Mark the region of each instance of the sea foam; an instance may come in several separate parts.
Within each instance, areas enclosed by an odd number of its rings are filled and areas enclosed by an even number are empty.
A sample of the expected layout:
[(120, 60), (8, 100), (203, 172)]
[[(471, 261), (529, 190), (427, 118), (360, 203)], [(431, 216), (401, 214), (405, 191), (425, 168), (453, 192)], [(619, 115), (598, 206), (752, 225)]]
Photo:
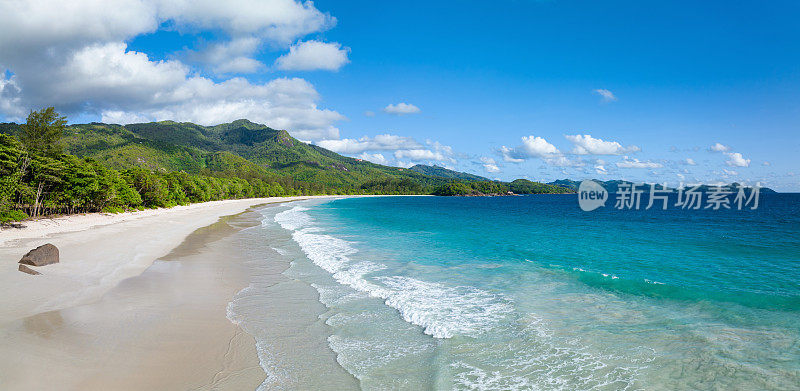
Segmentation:
[(382, 299), (386, 305), (397, 310), (405, 321), (423, 328), (423, 332), (436, 338), (450, 338), (456, 335), (475, 336), (495, 325), (514, 309), (511, 300), (501, 295), (466, 286), (449, 286), (441, 283), (429, 282), (405, 276), (375, 276), (376, 273), (387, 269), (385, 265), (368, 261), (353, 261), (350, 257), (358, 252), (349, 242), (329, 235), (319, 233), (305, 207), (296, 206), (291, 209), (278, 213), (274, 218), (283, 228), (293, 231), (292, 236), (311, 261), (332, 275), (337, 282), (374, 297)]

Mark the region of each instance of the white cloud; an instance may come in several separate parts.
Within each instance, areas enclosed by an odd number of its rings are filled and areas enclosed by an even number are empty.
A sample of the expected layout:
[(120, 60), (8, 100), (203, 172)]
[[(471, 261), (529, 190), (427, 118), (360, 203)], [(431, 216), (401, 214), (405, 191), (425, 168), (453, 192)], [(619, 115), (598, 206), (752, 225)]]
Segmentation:
[(620, 168), (658, 168), (664, 166), (661, 164), (656, 162), (648, 161), (641, 161), (638, 159), (631, 159), (626, 156), (622, 162), (616, 162), (616, 166)]
[(387, 134), (382, 134), (371, 138), (366, 136), (356, 139), (321, 140), (315, 144), (338, 153), (356, 154), (366, 151), (389, 150), (412, 149), (419, 149), (424, 146), (413, 138)]
[(21, 90), (17, 84), (15, 76), (7, 76), (5, 71), (0, 74), (0, 113), (5, 113), (10, 119), (21, 119), (26, 113), (21, 102), (21, 98), (20, 94)]
[(408, 150), (399, 150), (394, 152), (395, 159), (408, 159), (414, 161), (432, 160), (439, 161), (447, 161), (450, 159), (444, 155), (446, 154), (437, 151), (433, 151), (426, 149), (412, 149)]
[(497, 173), (501, 171), (496, 162), (494, 159), (487, 157), (480, 157), (480, 160), (482, 165), (486, 171), (486, 172), (493, 173)]
[(529, 157), (540, 157), (551, 154), (557, 154), (561, 152), (553, 145), (548, 143), (544, 138), (531, 135), (529, 136), (522, 137), (522, 145), (518, 150)]
[(427, 149), (419, 148), (398, 150), (394, 152), (394, 156), (398, 161), (402, 159), (407, 159), (418, 162), (421, 161), (432, 161), (447, 162), (455, 164), (457, 161), (452, 157), (453, 151), (451, 147), (440, 143), (437, 141), (426, 140)]
[(694, 166), (694, 165), (698, 164), (691, 158), (686, 158), (684, 162), (685, 164)]
[(453, 153), (452, 147), (445, 145), (444, 145), (437, 141), (426, 140), (426, 144), (431, 147), (436, 151), (442, 152), (448, 155), (452, 155)]
[(316, 144), (322, 147), (338, 153), (349, 154), (362, 154), (357, 157), (376, 162), (376, 159), (385, 159), (381, 164), (385, 164), (389, 161), (382, 154), (371, 154), (367, 151), (391, 151), (399, 166), (411, 165), (415, 162), (431, 161), (453, 163), (458, 162), (452, 157), (454, 153), (452, 147), (444, 145), (437, 141), (426, 140), (423, 144), (413, 138), (389, 134), (383, 134), (372, 137), (365, 136), (357, 139), (328, 139), (317, 141)]
[(379, 153), (371, 154), (364, 152), (357, 156), (360, 159), (372, 162), (373, 163), (384, 165), (388, 165), (388, 160), (383, 154)]
[(745, 159), (741, 153), (735, 152), (726, 152), (725, 154), (730, 158), (726, 162), (727, 165), (734, 167), (748, 167), (751, 161), (750, 159)]
[(602, 101), (605, 102), (609, 102), (618, 101), (617, 97), (613, 94), (613, 92), (607, 89), (596, 89), (592, 92), (600, 96)]
[(761, 164), (764, 166), (769, 166), (772, 164), (768, 161), (765, 161)]
[(387, 105), (383, 110), (385, 113), (400, 115), (415, 114), (420, 112), (420, 109), (416, 105), (401, 102), (401, 103)]
[(277, 59), (274, 64), (278, 69), (285, 70), (299, 70), (303, 71), (314, 70), (322, 70), (337, 71), (343, 66), (349, 62), (348, 55), (350, 48), (342, 48), (340, 43), (327, 43), (314, 40), (301, 42), (290, 47), (290, 51)]
[(364, 112), (364, 115), (368, 117), (373, 117), (375, 116), (375, 112), (367, 110), (367, 111)]
[(607, 175), (608, 173), (606, 169), (603, 165), (597, 165), (594, 167), (596, 173), (602, 175)]
[(716, 152), (725, 152), (730, 150), (730, 147), (722, 144), (718, 142), (709, 147), (709, 151)]
[(724, 176), (737, 176), (738, 174), (738, 172), (734, 170), (731, 170), (723, 169)]
[(153, 61), (144, 53), (129, 50), (124, 42), (142, 34), (151, 33), (166, 25), (181, 31), (220, 31), (231, 40), (224, 42), (212, 42), (203, 51), (189, 51), (196, 61), (207, 62), (218, 72), (248, 72), (260, 65), (249, 56), (261, 45), (287, 45), (303, 35), (324, 30), (335, 24), (335, 19), (317, 10), (311, 2), (302, 3), (292, 0), (257, 1), (253, 0), (211, 1), (120, 0), (112, 6), (100, 0), (77, 0), (73, 1), (0, 1), (0, 109), (7, 118), (17, 120), (29, 110), (53, 105), (64, 114), (91, 114), (119, 122), (168, 119), (213, 124), (244, 118), (289, 130), (295, 136), (302, 139), (338, 138), (338, 130), (333, 124), (344, 118), (340, 113), (316, 107), (319, 95), (312, 85), (303, 79), (285, 78), (256, 83), (240, 78), (215, 81), (201, 76), (186, 64), (177, 60)]
[(127, 112), (121, 111), (105, 111), (102, 115), (102, 122), (106, 123), (115, 124), (122, 124), (141, 123), (150, 122), (151, 120), (145, 116), (134, 113)]
[(205, 125), (210, 125), (245, 118), (277, 128), (289, 130), (296, 137), (310, 140), (338, 137), (338, 129), (332, 125), (345, 117), (335, 111), (320, 109), (315, 105), (319, 94), (309, 82), (298, 78), (281, 78), (262, 84), (253, 84), (242, 78), (234, 78), (218, 83), (206, 78), (190, 75), (187, 67), (176, 61), (152, 62), (143, 53), (127, 51), (124, 44), (109, 44), (104, 46), (90, 47), (78, 53), (61, 68), (53, 71), (49, 100), (34, 101), (33, 107), (45, 106), (51, 99), (60, 102), (61, 106), (78, 110), (87, 103), (98, 111), (104, 120), (135, 119), (137, 123), (143, 120), (164, 120), (189, 121)]
[(264, 68), (264, 64), (250, 57), (257, 51), (260, 44), (260, 40), (254, 37), (244, 37), (225, 42), (213, 43), (200, 52), (189, 52), (189, 58), (202, 63), (211, 64), (214, 72), (218, 74), (239, 73), (252, 73)]
[(511, 148), (501, 145), (500, 152), (503, 157), (504, 161), (518, 163), (530, 158), (541, 158), (546, 163), (552, 166), (565, 167), (571, 167), (584, 166), (583, 162), (577, 159), (573, 160), (566, 157), (552, 144), (548, 142), (544, 138), (532, 135), (521, 137), (522, 144), (519, 147)]
[(514, 149), (506, 147), (507, 146), (501, 146), (500, 151), (501, 155), (503, 156), (503, 160), (507, 162), (517, 163), (521, 163), (525, 160), (519, 157), (514, 157), (517, 156), (517, 155)]
[(557, 154), (559, 155), (546, 156), (543, 158), (546, 163), (552, 166), (561, 167), (579, 167), (584, 166), (584, 162), (579, 159), (571, 159), (563, 155)]
[(336, 24), (336, 19), (316, 9), (312, 1), (278, 0), (263, 1), (255, 0), (230, 0), (223, 2), (215, 0), (177, 1), (169, 0), (158, 0), (154, 1), (142, 1), (154, 5), (160, 18), (174, 21), (179, 28), (221, 29), (232, 36), (241, 36), (255, 34), (273, 42), (286, 44), (304, 35), (328, 29)]
[(619, 142), (611, 141), (606, 141), (587, 135), (565, 135), (566, 139), (575, 144), (572, 153), (580, 155), (585, 155), (589, 154), (594, 155), (619, 155), (627, 153), (636, 152), (640, 151), (640, 147), (636, 146), (623, 147)]

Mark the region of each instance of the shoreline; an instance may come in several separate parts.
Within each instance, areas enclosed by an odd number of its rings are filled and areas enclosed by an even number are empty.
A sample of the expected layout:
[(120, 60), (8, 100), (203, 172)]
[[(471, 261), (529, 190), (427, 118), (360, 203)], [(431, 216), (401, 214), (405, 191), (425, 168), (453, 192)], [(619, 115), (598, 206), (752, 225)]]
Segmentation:
[[(280, 203), (308, 199), (313, 197), (274, 197), (267, 198), (215, 201), (178, 207), (122, 213), (118, 215), (92, 214), (62, 217), (50, 220), (38, 220), (25, 228), (11, 228), (12, 232), (0, 231), (0, 286), (6, 287), (6, 294), (0, 298), (0, 326), (10, 321), (44, 312), (82, 304), (98, 299), (122, 280), (141, 274), (156, 260), (166, 255), (195, 230), (211, 225), (222, 217), (241, 213), (254, 206), (272, 203)], [(17, 271), (17, 262), (27, 251), (46, 243), (54, 243), (60, 249), (61, 263), (34, 268), (43, 275), (31, 276)]]
[[(63, 217), (36, 221), (22, 229), (13, 228), (15, 235), (6, 236), (7, 230), (0, 231), (0, 258), (5, 261), (0, 269), (0, 283), (7, 287), (5, 296), (0, 297), (0, 358), (0, 383), (2, 389), (46, 389), (57, 384), (62, 389), (161, 389), (256, 389), (266, 376), (258, 357), (255, 338), (226, 316), (227, 305), (249, 282), (244, 259), (226, 239), (258, 222), (241, 217), (254, 212), (254, 207), (317, 198), (339, 198), (347, 196), (318, 196), (314, 197), (285, 197), (221, 201), (114, 215), (96, 214)], [(43, 275), (33, 276), (18, 271), (16, 262), (27, 250), (50, 241), (61, 251), (61, 263), (35, 268)]]
[(313, 198), (334, 197), (332, 196), (293, 196), (291, 197), (276, 197), (222, 200), (180, 205), (168, 208), (159, 208), (117, 213), (106, 213), (102, 212), (45, 217), (19, 222), (24, 227), (0, 227), (0, 248), (7, 246), (15, 241), (47, 237), (53, 235), (86, 230), (105, 225), (122, 223), (166, 214), (199, 210), (232, 204), (247, 204), (249, 208), (262, 204), (288, 202)]

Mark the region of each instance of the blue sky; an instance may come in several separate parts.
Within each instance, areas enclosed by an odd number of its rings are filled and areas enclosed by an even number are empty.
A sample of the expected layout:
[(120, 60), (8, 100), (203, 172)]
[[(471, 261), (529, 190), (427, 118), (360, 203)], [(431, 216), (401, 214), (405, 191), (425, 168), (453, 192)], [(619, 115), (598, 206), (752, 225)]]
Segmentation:
[[(184, 10), (159, 1), (125, 0), (119, 10), (107, 11), (88, 1), (77, 1), (65, 11), (56, 1), (48, 8), (4, 9), (6, 17), (37, 14), (40, 20), (63, 25), (44, 32), (10, 19), (0, 23), (14, 29), (13, 40), (0, 41), (0, 119), (18, 120), (30, 109), (53, 103), (77, 122), (100, 120), (119, 123), (171, 119), (209, 124), (243, 117), (275, 127), (286, 128), (297, 137), (349, 155), (393, 165), (435, 164), (506, 180), (522, 177), (540, 180), (598, 178), (681, 183), (729, 181), (758, 182), (781, 190), (800, 191), (800, 95), (800, 30), (795, 22), (800, 2), (654, 2), (534, 1), (530, 0), (434, 2), (317, 1), (303, 4), (288, 0), (260, 2), (241, 0), (220, 4), (203, 0)], [(35, 74), (34, 58), (52, 62), (54, 51), (66, 59), (57, 88), (46, 88), (54, 80)], [(83, 19), (87, 13), (103, 26), (87, 33)]]

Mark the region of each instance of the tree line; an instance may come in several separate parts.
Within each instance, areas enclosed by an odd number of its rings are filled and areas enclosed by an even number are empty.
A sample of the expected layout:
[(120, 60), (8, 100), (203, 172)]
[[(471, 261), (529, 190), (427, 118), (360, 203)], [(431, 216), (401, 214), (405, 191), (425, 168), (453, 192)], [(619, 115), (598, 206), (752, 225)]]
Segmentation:
[(0, 133), (0, 222), (7, 222), (45, 215), (93, 212), (118, 212), (127, 210), (184, 205), (188, 203), (227, 199), (282, 196), (300, 194), (299, 190), (285, 187), (277, 180), (271, 181), (267, 178), (255, 178), (221, 177), (174, 172), (156, 172), (137, 167), (121, 170), (110, 169), (90, 158), (83, 158), (63, 153), (61, 139), (66, 123), (66, 118), (59, 115), (52, 107), (38, 111), (31, 111), (18, 137)]

